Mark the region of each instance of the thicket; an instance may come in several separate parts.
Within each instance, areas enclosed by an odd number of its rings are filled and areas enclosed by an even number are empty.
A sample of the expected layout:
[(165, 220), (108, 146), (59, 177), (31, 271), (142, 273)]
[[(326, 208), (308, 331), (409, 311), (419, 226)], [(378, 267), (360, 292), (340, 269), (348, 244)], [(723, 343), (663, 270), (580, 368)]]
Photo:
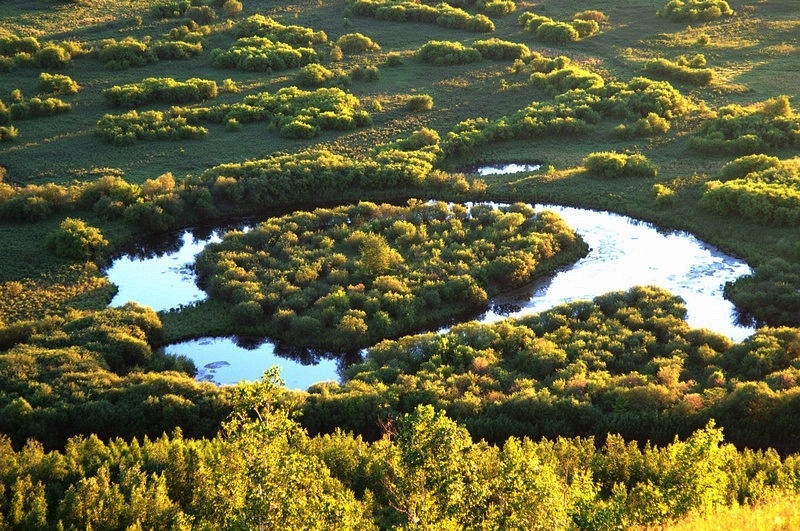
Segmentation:
[(525, 31), (533, 33), (536, 39), (548, 43), (562, 44), (576, 41), (597, 34), (600, 30), (599, 22), (603, 19), (601, 12), (578, 12), (571, 22), (556, 21), (546, 16), (535, 14), (531, 12), (526, 12), (518, 17), (517, 22)]
[(173, 40), (158, 41), (152, 42), (147, 38), (140, 40), (130, 37), (126, 37), (119, 41), (115, 39), (104, 39), (95, 51), (97, 59), (110, 69), (115, 70), (120, 70), (132, 67), (141, 67), (155, 63), (161, 60), (184, 60), (199, 55), (203, 50), (202, 42), (188, 42), (176, 39), (187, 35), (171, 35)]
[(35, 37), (19, 37), (12, 34), (0, 36), (0, 72), (8, 72), (20, 67), (36, 67), (44, 69), (59, 69), (67, 67), (73, 58), (81, 56), (87, 52), (80, 43), (73, 41), (51, 42), (42, 45)]
[(316, 51), (309, 47), (296, 47), (280, 41), (273, 41), (265, 37), (244, 37), (239, 39), (227, 50), (218, 49), (213, 50), (210, 55), (212, 67), (220, 68), (237, 69), (252, 72), (265, 72), (280, 71), (303, 66), (312, 63), (319, 62)]
[(294, 25), (284, 25), (273, 19), (260, 14), (255, 14), (235, 24), (231, 31), (236, 38), (251, 37), (263, 37), (273, 41), (283, 42), (292, 45), (309, 47), (315, 44), (322, 44), (328, 41), (326, 33), (322, 31), (315, 31), (311, 28)]
[(23, 97), (19, 91), (15, 91), (15, 93), (12, 97), (12, 103), (6, 106), (0, 99), (0, 124), (10, 125), (11, 120), (24, 120), (34, 118), (52, 116), (68, 112), (73, 106), (69, 103), (65, 102), (59, 98), (51, 97), (44, 98), (34, 97), (27, 99)]
[[(779, 258), (774, 258), (756, 267), (753, 274), (744, 276), (735, 281), (726, 283), (724, 290), (725, 297), (734, 303), (741, 319), (753, 321), (759, 325), (800, 327), (800, 264)], [(792, 380), (796, 378), (793, 370), (781, 375)], [(787, 352), (787, 356), (795, 357), (797, 345), (792, 345), (792, 352)]]
[(743, 342), (735, 344), (723, 335), (687, 326), (683, 302), (660, 288), (638, 287), (556, 307), (533, 316), (491, 324), (467, 323), (456, 325), (444, 334), (430, 333), (383, 342), (368, 349), (364, 363), (348, 368), (344, 384), (321, 383), (311, 387), (303, 408), (303, 424), (313, 433), (330, 433), (338, 429), (350, 430), (372, 440), (381, 436), (376, 419), (396, 417), (429, 403), (466, 425), (474, 439), (501, 442), (512, 436), (557, 437), (566, 434), (604, 438), (609, 434), (620, 434), (624, 439), (666, 444), (676, 435), (687, 436), (714, 418), (734, 444), (754, 448), (775, 448), (785, 452), (797, 452), (799, 442), (791, 434), (799, 422), (793, 412), (798, 404), (798, 329), (765, 327)]
[(191, 377), (195, 368), (191, 361), (164, 355), (159, 349), (162, 331), (160, 319), (153, 310), (130, 303), (124, 306), (86, 314), (75, 312), (65, 317), (32, 322), (27, 330), (20, 330), (20, 323), (0, 327), (4, 350), (0, 357), (0, 428), (18, 448), (32, 437), (48, 448), (62, 448), (70, 436), (89, 433), (106, 440), (112, 437), (155, 437), (179, 427), (192, 437), (211, 436), (229, 410), (228, 393), (211, 385), (195, 382)]
[(6, 493), (0, 508), (10, 525), (29, 528), (182, 527), (193, 525), (205, 528), (304, 528), (379, 529), (419, 527), (573, 529), (599, 530), (660, 523), (691, 513), (707, 514), (722, 506), (794, 493), (798, 462), (792, 459), (783, 460), (773, 452), (738, 452), (723, 440), (722, 431), (711, 423), (688, 438), (665, 445), (640, 447), (613, 435), (603, 440), (566, 438), (536, 441), (517, 437), (497, 446), (473, 442), (465, 428), (428, 405), (400, 417), (380, 441), (370, 443), (343, 433), (311, 438), (291, 417), (274, 374), (261, 383), (238, 386), (233, 411), (214, 438), (193, 439), (178, 431), (157, 438), (101, 440), (94, 436), (72, 438), (62, 451), (46, 451), (34, 441), (15, 451), (7, 439), (0, 441), (0, 479)]
[[(494, 24), (489, 18), (482, 14), (472, 15), (460, 8), (444, 2), (439, 3), (434, 6), (415, 0), (396, 1), (392, 0), (352, 0), (348, 9), (355, 15), (397, 22), (411, 21), (435, 24), (447, 28), (460, 29), (472, 32), (485, 33), (493, 32), (495, 28)], [(503, 9), (509, 7), (504, 4)]]
[(68, 217), (59, 225), (59, 229), (48, 236), (46, 244), (49, 249), (59, 256), (75, 260), (99, 261), (109, 244), (98, 228), (90, 226), (84, 220)]
[(743, 218), (755, 223), (793, 226), (800, 225), (800, 164), (795, 160), (781, 161), (775, 158), (762, 155), (754, 155), (737, 159), (725, 166), (722, 171), (725, 181), (715, 180), (706, 183), (706, 189), (700, 204), (718, 214)]
[(680, 56), (673, 60), (662, 58), (657, 58), (649, 60), (645, 65), (644, 69), (646, 73), (665, 76), (695, 85), (702, 86), (706, 86), (713, 82), (715, 74), (713, 68), (705, 68), (706, 60), (704, 54), (696, 54), (692, 57)]
[(658, 16), (666, 18), (673, 22), (692, 21), (708, 21), (715, 20), (724, 16), (734, 16), (736, 13), (725, 0), (669, 0), (662, 8), (657, 11)]
[(336, 45), (342, 52), (347, 53), (354, 54), (380, 50), (380, 46), (367, 36), (360, 33), (349, 33), (337, 38)]
[(187, 9), (191, 6), (190, 0), (179, 0), (177, 1), (165, 1), (154, 4), (150, 9), (150, 13), (152, 17), (158, 19), (173, 18), (177, 18), (184, 14)]
[(209, 245), (195, 260), (198, 281), (212, 298), (230, 305), (232, 332), (264, 331), (291, 344), (342, 351), (365, 346), (429, 326), (452, 316), (482, 310), (491, 296), (522, 285), (555, 266), (573, 260), (585, 252), (585, 247), (560, 219), (549, 213), (538, 214), (525, 204), (499, 208), (414, 202), (405, 207), (364, 203), (352, 206), (301, 212), (264, 222), (248, 233), (227, 234), (222, 243)]
[(632, 154), (620, 153), (613, 151), (608, 152), (597, 152), (589, 154), (584, 158), (582, 163), (584, 167), (588, 172), (608, 178), (637, 177), (657, 177), (657, 167), (653, 164), (642, 154)]
[(218, 91), (217, 83), (211, 80), (196, 78), (191, 78), (182, 83), (172, 78), (145, 78), (142, 82), (123, 85), (115, 85), (103, 91), (103, 96), (107, 102), (113, 106), (131, 108), (155, 102), (168, 103), (194, 103), (217, 97)]
[(530, 55), (530, 50), (527, 45), (520, 43), (516, 43), (495, 38), (484, 40), (480, 40), (473, 42), (472, 47), (479, 51), (481, 55), (484, 59), (497, 60), (515, 60)]
[(445, 66), (477, 62), (481, 60), (482, 56), (479, 50), (475, 48), (465, 46), (461, 43), (456, 41), (429, 41), (420, 47), (416, 53), (417, 58), (423, 62), (429, 63), (439, 66)]
[(151, 141), (158, 140), (202, 139), (209, 133), (207, 128), (189, 123), (186, 117), (169, 112), (155, 111), (155, 110), (139, 112), (135, 110), (118, 115), (106, 114), (97, 123), (96, 133), (104, 141), (117, 146), (130, 145), (141, 140)]
[(534, 52), (515, 62), (513, 70), (516, 74), (527, 77), (527, 83), (553, 95), (552, 101), (537, 100), (513, 114), (491, 121), (484, 118), (474, 118), (463, 121), (445, 136), (441, 146), (445, 157), (458, 157), (476, 147), (503, 140), (535, 138), (544, 135), (574, 135), (586, 133), (604, 117), (619, 117), (629, 122), (616, 127), (615, 133), (624, 137), (658, 134), (669, 130), (669, 121), (690, 111), (692, 103), (668, 82), (636, 77), (627, 82), (605, 82), (602, 77), (582, 67), (572, 65), (568, 57), (549, 58)]
[(747, 108), (734, 104), (721, 107), (718, 111), (716, 117), (702, 122), (699, 132), (690, 138), (690, 148), (702, 153), (716, 153), (745, 154), (761, 153), (771, 150), (800, 146), (800, 116), (793, 111), (788, 96), (783, 95), (765, 101), (761, 105)]
[(45, 93), (64, 95), (77, 94), (81, 87), (69, 76), (61, 74), (51, 74), (43, 71), (39, 76), (38, 82), (38, 86), (41, 91)]

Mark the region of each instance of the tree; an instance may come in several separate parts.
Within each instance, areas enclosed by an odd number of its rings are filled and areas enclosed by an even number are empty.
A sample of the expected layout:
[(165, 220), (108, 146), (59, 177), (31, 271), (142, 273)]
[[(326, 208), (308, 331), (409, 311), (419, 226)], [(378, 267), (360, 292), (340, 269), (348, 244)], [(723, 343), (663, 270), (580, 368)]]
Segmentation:
[(86, 224), (83, 220), (75, 218), (66, 218), (60, 225), (58, 230), (48, 236), (46, 243), (48, 248), (57, 255), (66, 258), (78, 260), (84, 260), (99, 259), (110, 244), (104, 237), (99, 229)]

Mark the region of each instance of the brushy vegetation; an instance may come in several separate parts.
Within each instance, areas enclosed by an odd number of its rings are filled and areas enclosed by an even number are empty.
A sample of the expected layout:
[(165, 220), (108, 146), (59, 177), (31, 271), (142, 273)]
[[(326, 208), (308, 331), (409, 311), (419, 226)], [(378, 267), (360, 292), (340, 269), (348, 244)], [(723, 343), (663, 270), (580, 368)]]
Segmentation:
[(491, 296), (524, 285), (544, 272), (580, 256), (586, 249), (558, 217), (544, 213), (538, 214), (524, 204), (498, 209), (492, 207), (417, 203), (402, 207), (362, 202), (354, 206), (297, 213), (263, 223), (248, 233), (229, 233), (221, 243), (208, 246), (198, 257), (195, 265), (199, 279), (212, 299), (222, 300), (230, 306), (232, 333), (262, 332), (295, 345), (344, 350), (371, 345), (383, 339), (426, 328), (454, 314), (467, 314), (483, 310)]

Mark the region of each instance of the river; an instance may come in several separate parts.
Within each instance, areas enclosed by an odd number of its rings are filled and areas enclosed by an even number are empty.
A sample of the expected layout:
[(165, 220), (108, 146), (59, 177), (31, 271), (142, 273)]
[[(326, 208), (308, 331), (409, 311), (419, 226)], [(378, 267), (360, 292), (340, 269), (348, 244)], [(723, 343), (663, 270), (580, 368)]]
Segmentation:
[[(657, 285), (683, 298), (687, 307), (687, 321), (693, 327), (707, 328), (740, 341), (755, 331), (737, 324), (733, 305), (721, 295), (725, 283), (752, 272), (746, 263), (723, 253), (686, 232), (660, 230), (651, 224), (613, 213), (553, 205), (535, 205), (537, 211), (545, 209), (557, 212), (591, 247), (586, 257), (533, 284), (527, 289), (497, 299), (480, 320), (487, 322), (539, 312), (565, 302), (591, 298), (610, 291), (624, 290), (637, 285)], [(191, 267), (194, 257), (208, 242), (219, 241), (223, 230), (196, 234), (187, 229), (167, 245), (168, 252), (140, 253), (117, 258), (107, 270), (108, 278), (120, 288), (110, 305), (117, 306), (131, 300), (158, 310), (165, 310), (205, 299), (205, 293), (195, 285)], [(339, 380), (339, 368), (336, 360), (304, 356), (284, 356), (271, 341), (251, 343), (231, 338), (205, 338), (168, 346), (165, 350), (171, 354), (187, 356), (195, 361), (199, 378), (222, 384), (259, 379), (266, 368), (277, 365), (288, 388), (305, 389), (313, 383), (326, 380)]]

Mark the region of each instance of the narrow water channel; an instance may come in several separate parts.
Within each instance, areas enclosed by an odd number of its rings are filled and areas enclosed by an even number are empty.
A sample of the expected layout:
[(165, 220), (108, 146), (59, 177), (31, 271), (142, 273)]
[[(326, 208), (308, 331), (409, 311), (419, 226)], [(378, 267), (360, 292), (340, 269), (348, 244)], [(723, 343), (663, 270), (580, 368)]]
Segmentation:
[[(657, 285), (683, 298), (687, 307), (689, 325), (719, 332), (740, 342), (755, 330), (736, 324), (733, 305), (722, 297), (722, 290), (726, 282), (751, 273), (750, 267), (744, 262), (721, 252), (685, 232), (662, 231), (650, 224), (613, 213), (553, 205), (536, 205), (536, 210), (554, 210), (581, 235), (592, 249), (586, 257), (523, 290), (493, 301), (492, 308), (479, 319), (487, 322), (539, 312), (565, 302), (591, 298), (610, 291), (624, 290), (637, 285)], [(220, 232), (205, 233), (199, 238), (190, 231), (185, 231), (171, 244), (172, 250), (152, 256), (128, 255), (115, 260), (107, 271), (108, 278), (120, 288), (111, 305), (120, 305), (131, 300), (158, 310), (165, 310), (205, 299), (205, 294), (195, 284), (191, 266), (195, 256), (208, 242), (220, 240)], [(243, 380), (258, 380), (267, 368), (278, 365), (288, 388), (305, 389), (314, 382), (340, 379), (336, 361), (328, 359), (290, 358), (275, 352), (275, 345), (268, 341), (255, 345), (240, 345), (232, 338), (205, 338), (168, 346), (167, 353), (184, 355), (194, 360), (199, 372), (198, 377), (220, 384), (231, 384)]]

